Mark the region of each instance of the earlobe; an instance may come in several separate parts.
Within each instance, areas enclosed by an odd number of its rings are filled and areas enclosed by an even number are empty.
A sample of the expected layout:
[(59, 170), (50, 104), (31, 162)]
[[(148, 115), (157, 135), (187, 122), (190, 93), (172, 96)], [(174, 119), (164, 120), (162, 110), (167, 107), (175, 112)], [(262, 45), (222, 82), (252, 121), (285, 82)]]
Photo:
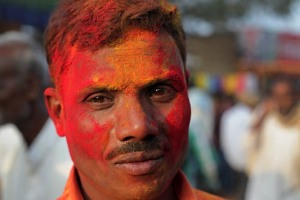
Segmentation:
[(62, 120), (63, 120), (62, 116), (62, 107), (60, 99), (56, 89), (54, 88), (47, 88), (44, 93), (44, 96), (46, 105), (48, 112), (56, 127), (57, 132), (59, 136), (65, 136), (63, 129)]

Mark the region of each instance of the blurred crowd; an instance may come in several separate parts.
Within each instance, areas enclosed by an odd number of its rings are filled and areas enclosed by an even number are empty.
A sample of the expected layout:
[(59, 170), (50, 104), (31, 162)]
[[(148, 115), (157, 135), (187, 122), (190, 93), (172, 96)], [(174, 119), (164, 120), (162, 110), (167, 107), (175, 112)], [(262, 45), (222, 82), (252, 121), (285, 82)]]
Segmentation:
[(44, 97), (43, 92), (45, 88), (50, 86), (51, 82), (48, 73), (48, 68), (44, 52), (43, 47), (33, 35), (28, 33), (16, 31), (0, 34), (0, 143), (0, 200), (31, 200), (46, 199), (51, 200), (56, 199), (62, 192), (72, 164), (65, 141), (56, 134), (55, 128), (48, 115), (44, 101)]
[[(192, 115), (189, 134), (189, 149), (183, 169), (191, 182), (197, 188), (220, 195), (233, 200), (295, 200), (300, 199), (300, 111), (298, 103), (298, 89), (294, 79), (287, 76), (279, 76), (270, 80), (270, 86), (263, 92), (259, 85), (259, 80), (246, 86), (245, 90), (237, 92), (230, 96), (222, 94), (210, 94), (190, 84), (189, 94), (192, 110)], [(52, 200), (61, 194), (72, 165), (65, 140), (58, 137), (52, 122), (48, 116), (44, 102), (43, 90), (51, 84), (49, 77), (43, 49), (39, 41), (31, 34), (20, 32), (8, 32), (0, 35), (0, 181), (0, 200)]]
[(190, 127), (190, 151), (184, 169), (195, 186), (234, 200), (295, 200), (300, 199), (300, 187), (299, 183), (300, 159), (300, 115), (297, 82), (297, 78), (284, 75), (278, 75), (271, 78), (267, 88), (262, 91), (258, 79), (255, 84), (250, 84), (242, 91), (236, 91), (233, 96), (223, 95), (210, 95), (195, 87), (190, 87), (190, 97), (192, 108), (192, 119)]

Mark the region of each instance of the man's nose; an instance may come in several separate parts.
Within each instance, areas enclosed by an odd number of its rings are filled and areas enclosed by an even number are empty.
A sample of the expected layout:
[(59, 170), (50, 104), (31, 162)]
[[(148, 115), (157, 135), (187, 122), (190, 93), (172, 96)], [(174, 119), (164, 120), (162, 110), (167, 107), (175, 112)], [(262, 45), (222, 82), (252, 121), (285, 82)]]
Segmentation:
[(121, 141), (141, 141), (154, 136), (159, 132), (157, 124), (154, 119), (153, 115), (151, 112), (151, 108), (148, 107), (151, 105), (146, 105), (147, 103), (140, 102), (136, 97), (127, 98), (124, 102), (124, 105), (121, 105), (118, 110), (119, 114), (116, 120), (116, 125), (117, 129), (115, 130), (117, 139)]

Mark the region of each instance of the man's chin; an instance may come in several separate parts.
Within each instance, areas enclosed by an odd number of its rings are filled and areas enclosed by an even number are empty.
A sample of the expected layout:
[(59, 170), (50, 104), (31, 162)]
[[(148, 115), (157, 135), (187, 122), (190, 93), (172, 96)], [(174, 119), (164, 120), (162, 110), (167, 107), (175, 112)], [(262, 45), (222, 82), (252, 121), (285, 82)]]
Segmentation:
[(135, 199), (139, 200), (142, 199), (158, 199), (165, 191), (171, 183), (172, 179), (174, 175), (171, 173), (171, 169), (163, 168), (159, 168), (151, 173), (142, 175), (123, 174), (124, 179), (127, 179), (124, 189), (124, 194), (128, 194), (126, 195), (131, 198), (127, 198), (129, 199)]
[[(124, 196), (126, 196), (130, 199), (142, 200), (147, 199), (158, 199), (163, 195), (165, 191), (168, 186), (168, 182), (165, 182), (165, 180), (158, 178), (153, 178), (152, 180), (148, 178), (147, 182), (146, 179), (143, 182), (142, 180), (136, 181), (137, 182), (131, 184), (129, 188), (123, 188), (127, 191), (124, 191)], [(123, 198), (123, 199), (127, 199), (128, 198)]]

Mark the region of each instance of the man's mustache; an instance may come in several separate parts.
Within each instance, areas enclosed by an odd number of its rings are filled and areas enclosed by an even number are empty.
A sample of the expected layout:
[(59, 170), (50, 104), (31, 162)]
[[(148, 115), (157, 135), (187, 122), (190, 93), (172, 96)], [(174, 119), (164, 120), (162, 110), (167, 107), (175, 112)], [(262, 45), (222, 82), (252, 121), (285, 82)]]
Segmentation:
[(137, 152), (157, 151), (164, 151), (168, 149), (167, 144), (167, 143), (156, 138), (154, 138), (154, 139), (142, 141), (128, 142), (117, 148), (112, 151), (107, 155), (106, 160), (111, 160), (116, 157), (123, 154)]

